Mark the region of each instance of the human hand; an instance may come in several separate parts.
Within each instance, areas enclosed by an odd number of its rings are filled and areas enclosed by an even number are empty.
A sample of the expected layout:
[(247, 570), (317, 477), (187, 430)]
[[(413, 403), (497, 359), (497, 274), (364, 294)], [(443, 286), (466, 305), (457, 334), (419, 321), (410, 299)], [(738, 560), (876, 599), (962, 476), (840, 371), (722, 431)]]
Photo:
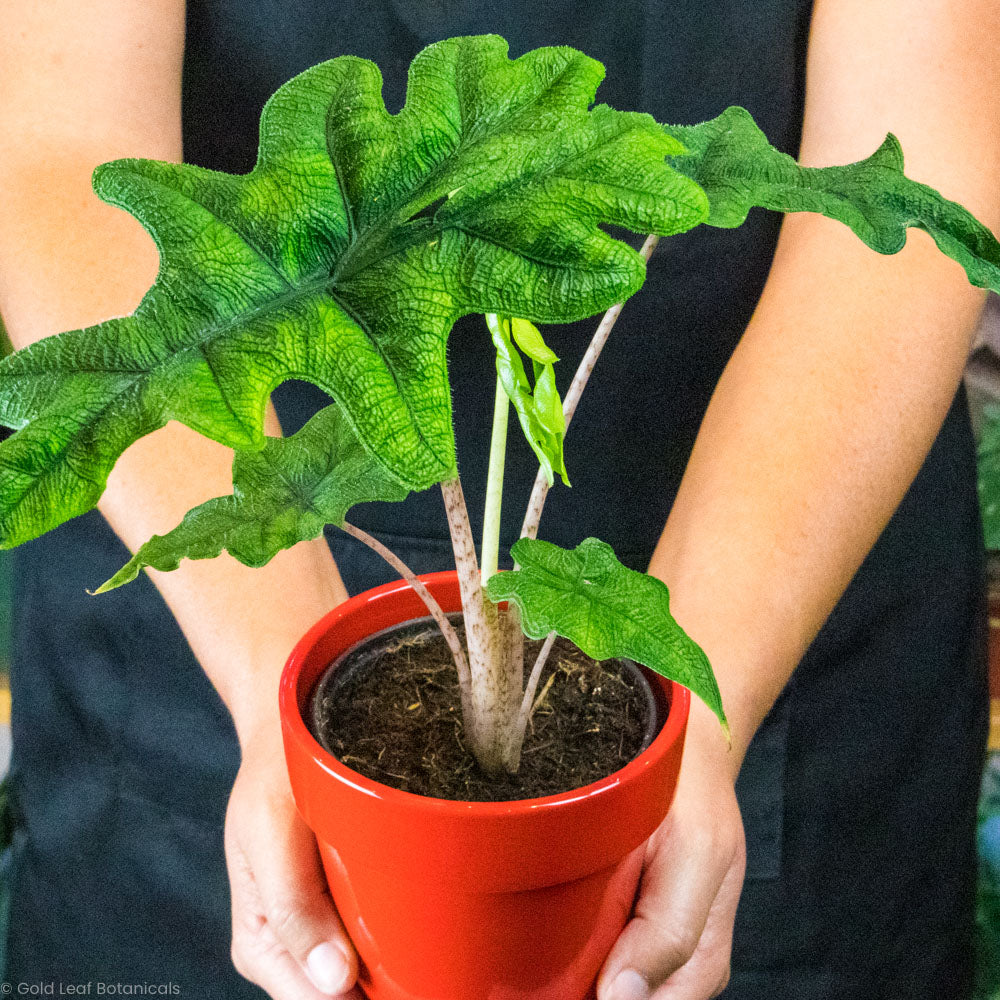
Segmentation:
[(714, 719), (702, 715), (700, 706), (692, 705), (687, 740), (674, 800), (668, 815), (647, 843), (642, 880), (635, 912), (608, 957), (599, 978), (599, 1000), (708, 1000), (721, 992), (728, 983), (734, 921), (744, 877), (746, 856), (743, 826), (734, 791), (736, 769)]
[(232, 896), (232, 959), (238, 972), (267, 991), (274, 1000), (364, 1000), (355, 986), (358, 960), (330, 899), (313, 835), (298, 815), (291, 793), (277, 725), (263, 725), (243, 743), (243, 759), (228, 805), (225, 830), (225, 849)]

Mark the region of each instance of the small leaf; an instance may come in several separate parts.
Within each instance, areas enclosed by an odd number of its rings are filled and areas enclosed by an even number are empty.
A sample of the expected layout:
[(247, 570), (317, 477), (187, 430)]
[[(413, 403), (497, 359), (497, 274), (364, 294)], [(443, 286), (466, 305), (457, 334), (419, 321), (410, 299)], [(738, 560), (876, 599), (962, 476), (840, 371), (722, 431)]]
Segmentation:
[(667, 133), (683, 143), (687, 152), (670, 158), (673, 165), (697, 182), (709, 196), (710, 213), (706, 224), (728, 229), (743, 224), (751, 206), (786, 212), (810, 211), (829, 216), (849, 226), (868, 246), (883, 254), (893, 254), (904, 248), (908, 226), (929, 232), (941, 251), (963, 266), (971, 284), (1000, 291), (1000, 245), (989, 230), (963, 207), (942, 197), (935, 189), (908, 179), (903, 172), (903, 156), (898, 141), (890, 134), (879, 149), (864, 161), (844, 166), (805, 168), (771, 145), (745, 109), (732, 106), (715, 119), (693, 126), (665, 126)]
[(400, 501), (408, 495), (407, 489), (395, 480), (365, 451), (336, 404), (319, 411), (295, 434), (287, 438), (269, 438), (259, 452), (236, 452), (233, 464), (233, 495), (215, 498), (191, 510), (174, 530), (148, 540), (125, 566), (95, 592), (102, 593), (134, 580), (145, 566), (166, 571), (176, 569), (182, 559), (215, 558), (224, 548), (240, 562), (253, 567), (263, 566), (281, 550), (320, 534), (326, 524), (343, 525), (348, 509), (356, 503), (375, 500)]
[(621, 565), (609, 544), (590, 537), (570, 551), (547, 542), (522, 538), (510, 550), (520, 569), (493, 575), (486, 586), (491, 601), (511, 600), (520, 608), (525, 635), (539, 640), (553, 630), (567, 638), (596, 660), (625, 656), (692, 690), (716, 714), (728, 736), (728, 727), (715, 677), (704, 653), (674, 620), (669, 609), (669, 593), (662, 581)]
[(551, 365), (559, 360), (553, 351), (545, 344), (541, 334), (535, 325), (526, 320), (517, 317), (511, 318), (510, 323), (513, 339), (522, 352), (534, 361), (544, 365)]
[(1000, 406), (990, 405), (984, 408), (982, 429), (978, 451), (978, 486), (986, 548), (993, 551), (1000, 550)]
[[(534, 390), (527, 376), (523, 362), (512, 340), (512, 327), (515, 320), (486, 313), (486, 321), (497, 352), (497, 373), (504, 391), (513, 404), (526, 439), (534, 451), (550, 486), (554, 480), (554, 471), (559, 473), (568, 486), (568, 475), (564, 465), (563, 444), (565, 425), (562, 404), (556, 388), (553, 365), (533, 362), (536, 380)], [(528, 340), (538, 354), (555, 356), (544, 343), (539, 332), (533, 327), (535, 337)]]
[(536, 380), (533, 395), (536, 415), (541, 426), (551, 435), (559, 440), (559, 462), (557, 469), (568, 484), (563, 463), (562, 443), (565, 432), (565, 419), (562, 402), (555, 383), (554, 367), (550, 364), (541, 366), (535, 363)]

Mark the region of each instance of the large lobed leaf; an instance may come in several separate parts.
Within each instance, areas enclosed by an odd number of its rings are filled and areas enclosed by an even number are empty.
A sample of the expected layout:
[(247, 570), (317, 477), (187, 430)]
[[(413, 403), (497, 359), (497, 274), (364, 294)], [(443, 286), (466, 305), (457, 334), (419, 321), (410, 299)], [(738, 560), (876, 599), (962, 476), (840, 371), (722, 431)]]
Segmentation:
[(280, 551), (300, 541), (317, 537), (326, 524), (343, 525), (349, 507), (368, 500), (404, 500), (409, 491), (385, 471), (363, 448), (335, 404), (316, 413), (297, 433), (287, 438), (269, 438), (258, 452), (236, 452), (233, 464), (233, 495), (211, 499), (188, 512), (181, 523), (165, 535), (152, 537), (119, 572), (97, 589), (98, 594), (132, 581), (145, 566), (167, 571), (176, 569), (182, 558), (199, 559), (216, 557), (224, 549), (247, 566), (262, 567)]
[(903, 172), (903, 155), (897, 139), (890, 134), (879, 149), (867, 159), (850, 165), (818, 168), (801, 168), (793, 158), (773, 148), (745, 108), (730, 107), (715, 119), (693, 126), (665, 126), (666, 132), (683, 143), (687, 151), (670, 159), (673, 165), (696, 181), (707, 193), (711, 210), (706, 224), (726, 229), (742, 225), (753, 206), (785, 212), (812, 211), (844, 222), (871, 248), (883, 254), (895, 254), (905, 246), (907, 227), (921, 228), (932, 236), (941, 251), (964, 267), (971, 284), (1000, 292), (1000, 242), (963, 207), (942, 197), (936, 190), (907, 178)]
[(634, 293), (644, 281), (644, 265), (637, 253), (598, 228), (603, 223), (666, 235), (687, 229), (707, 217), (707, 200), (699, 187), (664, 161), (682, 148), (647, 115), (590, 106), (604, 71), (599, 63), (570, 48), (542, 48), (510, 61), (503, 38), (486, 36), (450, 39), (425, 48), (411, 65), (405, 108), (395, 116), (385, 111), (378, 68), (366, 60), (346, 56), (315, 66), (279, 89), (263, 110), (258, 164), (248, 176), (232, 176), (185, 165), (128, 159), (98, 167), (93, 182), (100, 197), (133, 213), (152, 235), (162, 256), (158, 278), (134, 315), (41, 341), (0, 364), (0, 421), (21, 430), (0, 449), (0, 546), (17, 545), (94, 506), (117, 457), (132, 441), (174, 418), (233, 448), (261, 449), (267, 394), (289, 377), (310, 380), (336, 399), (363, 444), (399, 482), (418, 490), (456, 474), (445, 348), (449, 330), (463, 313), (494, 312), (545, 322), (566, 322), (594, 314)]
[(707, 704), (729, 733), (716, 680), (704, 652), (683, 630), (670, 613), (668, 589), (661, 580), (627, 568), (618, 561), (610, 545), (595, 538), (587, 538), (571, 551), (544, 541), (522, 538), (510, 550), (520, 569), (491, 576), (486, 589), (491, 601), (512, 600), (521, 611), (523, 631), (536, 640), (553, 631), (567, 638), (595, 660), (626, 656), (685, 686)]

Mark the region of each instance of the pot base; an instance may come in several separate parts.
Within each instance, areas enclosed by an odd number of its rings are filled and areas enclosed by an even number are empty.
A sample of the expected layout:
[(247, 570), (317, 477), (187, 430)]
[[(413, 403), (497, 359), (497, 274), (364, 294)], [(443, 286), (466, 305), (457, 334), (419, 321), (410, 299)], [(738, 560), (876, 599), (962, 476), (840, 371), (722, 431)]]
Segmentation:
[[(378, 872), (347, 872), (336, 850), (321, 844), (321, 856), (333, 896), (361, 956), (359, 984), (369, 1000), (455, 1000), (478, 997), (490, 1000), (574, 1000), (594, 996), (592, 983), (631, 912), (645, 848), (641, 846), (616, 865), (574, 881), (516, 893), (484, 895), (476, 892), (456, 893), (446, 886), (437, 892), (423, 880), (395, 879), (393, 905), (361, 914), (352, 903), (378, 889)], [(408, 927), (408, 956), (399, 956), (379, 947), (379, 942), (398, 934), (401, 921)], [(512, 957), (537, 954), (540, 936), (545, 942), (546, 961), (512, 961)], [(564, 927), (568, 914), (573, 914), (574, 927)]]

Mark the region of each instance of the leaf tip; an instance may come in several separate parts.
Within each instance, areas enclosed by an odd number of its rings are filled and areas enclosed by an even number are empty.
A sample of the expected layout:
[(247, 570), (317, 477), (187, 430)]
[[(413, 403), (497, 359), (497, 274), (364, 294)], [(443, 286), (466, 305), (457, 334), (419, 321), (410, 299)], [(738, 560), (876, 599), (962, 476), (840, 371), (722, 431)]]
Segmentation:
[(720, 718), (720, 723), (722, 730), (727, 742), (727, 749), (731, 751), (733, 746), (733, 740), (730, 726), (724, 714)]
[[(495, 572), (487, 581), (484, 588), (487, 597), (495, 604), (505, 600), (513, 601), (521, 607), (517, 594), (510, 586), (506, 585), (504, 578), (506, 577), (506, 584), (510, 584), (513, 577), (517, 575), (516, 571)], [(514, 556), (514, 546), (510, 553)]]
[(886, 164), (901, 171), (904, 169), (904, 158), (901, 144), (893, 132), (889, 132), (872, 159), (878, 161), (885, 160)]
[(114, 590), (134, 580), (138, 576), (140, 567), (133, 559), (110, 578), (94, 590), (87, 589), (86, 593), (90, 596), (97, 596)]
[(123, 165), (131, 161), (127, 159), (119, 159), (98, 164), (91, 173), (91, 184), (94, 191), (101, 199), (107, 201), (114, 195), (114, 191), (119, 185)]

